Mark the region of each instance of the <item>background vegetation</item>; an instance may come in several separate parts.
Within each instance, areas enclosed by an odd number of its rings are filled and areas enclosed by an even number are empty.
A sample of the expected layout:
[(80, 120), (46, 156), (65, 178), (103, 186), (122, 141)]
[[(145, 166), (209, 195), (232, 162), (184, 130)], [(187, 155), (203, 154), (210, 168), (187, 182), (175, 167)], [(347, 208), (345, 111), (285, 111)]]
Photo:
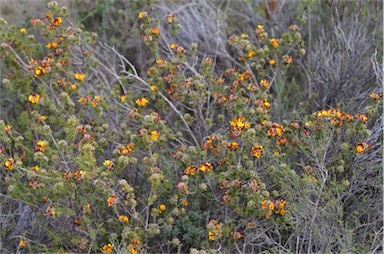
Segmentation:
[(2, 1), (0, 5), (0, 166), (1, 253), (69, 252), (74, 253), (309, 253), (377, 253), (383, 251), (383, 107), (382, 100), (383, 78), (383, 6), (381, 1), (280, 1), (268, 0), (246, 1), (126, 1), (122, 0), (26, 1)]

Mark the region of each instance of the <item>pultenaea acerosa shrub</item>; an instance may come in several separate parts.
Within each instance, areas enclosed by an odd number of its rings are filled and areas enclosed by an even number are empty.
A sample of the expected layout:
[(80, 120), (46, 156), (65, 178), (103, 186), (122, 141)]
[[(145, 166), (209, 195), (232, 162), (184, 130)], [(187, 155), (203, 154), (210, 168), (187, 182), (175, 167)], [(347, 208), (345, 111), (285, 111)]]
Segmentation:
[[(371, 246), (354, 246), (356, 224), (347, 222), (348, 196), (358, 173), (354, 170), (359, 159), (370, 154), (377, 145), (371, 130), (382, 114), (381, 93), (372, 92), (366, 107), (359, 112), (345, 112), (340, 108), (326, 108), (308, 115), (295, 113), (290, 121), (277, 122), (271, 112), (274, 96), (271, 90), (275, 81), (306, 53), (301, 34), (303, 23), (291, 24), (281, 36), (271, 37), (262, 23), (253, 29), (253, 37), (245, 33), (229, 36), (228, 42), (240, 64), (224, 70), (216, 69), (216, 56), (196, 57), (200, 45), (180, 45), (161, 36), (160, 22), (164, 22), (176, 34), (179, 28), (176, 15), (170, 14), (159, 21), (144, 10), (136, 13), (143, 39), (155, 56), (146, 74), (139, 75), (134, 66), (113, 47), (98, 41), (97, 34), (82, 30), (72, 22), (66, 8), (49, 1), (46, 16), (32, 19), (27, 27), (11, 26), (1, 19), (2, 113), (0, 123), (0, 150), (2, 198), (11, 212), (15, 203), (23, 213), (17, 223), (9, 221), (2, 237), (10, 243), (2, 247), (7, 251), (32, 252), (125, 253), (168, 252), (214, 253), (219, 252), (328, 252), (370, 250)], [(368, 164), (373, 178), (382, 176), (380, 165)], [(329, 225), (329, 236), (316, 229), (317, 225)], [(370, 235), (366, 241), (379, 241), (380, 236)]]

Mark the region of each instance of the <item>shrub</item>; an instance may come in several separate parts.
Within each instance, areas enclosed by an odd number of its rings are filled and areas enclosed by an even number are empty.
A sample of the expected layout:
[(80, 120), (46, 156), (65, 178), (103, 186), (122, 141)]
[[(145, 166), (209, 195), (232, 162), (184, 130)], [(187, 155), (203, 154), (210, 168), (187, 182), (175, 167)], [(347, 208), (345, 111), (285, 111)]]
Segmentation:
[[(246, 33), (231, 35), (227, 40), (238, 65), (224, 69), (217, 68), (217, 59), (213, 54), (200, 58), (199, 44), (184, 45), (161, 36), (166, 32), (178, 33), (177, 16), (170, 14), (160, 20), (143, 10), (136, 14), (143, 40), (152, 51), (154, 58), (144, 76), (126, 57), (113, 47), (98, 41), (97, 35), (83, 30), (71, 22), (66, 8), (58, 6), (56, 2), (49, 2), (45, 17), (32, 19), (30, 25), (24, 27), (10, 26), (2, 19), (0, 28), (3, 74), (1, 92), (2, 99), (0, 129), (0, 148), (2, 199), (4, 219), (2, 241), (10, 243), (3, 247), (6, 251), (39, 252), (102, 252), (106, 253), (171, 252), (205, 253), (210, 252), (363, 252), (380, 250), (382, 237), (381, 186), (382, 171), (380, 154), (382, 150), (380, 130), (382, 115), (381, 94), (373, 86), (360, 112), (347, 112), (341, 108), (324, 108), (310, 114), (293, 113), (288, 120), (282, 120), (272, 109), (277, 94), (270, 92), (278, 79), (283, 80), (296, 61), (306, 53), (301, 34), (303, 23), (291, 24), (282, 34), (271, 36), (261, 23), (252, 30), (252, 36)], [(382, 74), (373, 59), (378, 80), (382, 80)]]

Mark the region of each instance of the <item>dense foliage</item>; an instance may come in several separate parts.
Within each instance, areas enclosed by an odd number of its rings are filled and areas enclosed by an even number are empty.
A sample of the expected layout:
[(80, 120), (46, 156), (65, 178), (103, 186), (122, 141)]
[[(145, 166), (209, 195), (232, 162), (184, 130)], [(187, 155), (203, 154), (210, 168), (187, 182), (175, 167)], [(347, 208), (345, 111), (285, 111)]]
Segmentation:
[[(62, 7), (56, 2), (46, 2), (45, 12), (19, 25), (8, 24), (5, 19), (0, 19), (1, 103), (0, 117), (1, 253), (75, 252), (80, 253), (261, 253), (373, 253), (381, 251), (383, 238), (382, 95), (383, 76), (381, 34), (382, 5), (376, 2), (302, 1), (287, 4), (276, 1), (199, 1), (190, 4), (179, 1), (75, 1), (72, 7)], [(325, 27), (321, 30), (318, 21)]]

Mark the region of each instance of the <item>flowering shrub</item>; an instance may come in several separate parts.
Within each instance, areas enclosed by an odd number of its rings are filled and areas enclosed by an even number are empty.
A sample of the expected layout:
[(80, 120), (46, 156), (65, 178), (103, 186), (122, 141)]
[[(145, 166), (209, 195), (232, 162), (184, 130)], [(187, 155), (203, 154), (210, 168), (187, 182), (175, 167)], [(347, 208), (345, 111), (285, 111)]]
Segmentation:
[[(159, 21), (143, 10), (137, 13), (143, 40), (154, 53), (154, 58), (145, 75), (139, 75), (134, 65), (114, 48), (102, 43), (96, 45), (97, 35), (84, 31), (72, 23), (65, 8), (51, 1), (45, 17), (32, 19), (29, 25), (23, 28), (10, 26), (2, 19), (0, 29), (1, 40), (0, 52), (5, 71), (2, 81), (2, 97), (13, 98), (5, 107), (9, 113), (0, 120), (0, 150), (2, 197), (10, 203), (17, 202), (32, 219), (5, 229), (9, 251), (33, 252), (52, 251), (122, 253), (166, 252), (217, 252), (304, 251), (324, 252), (355, 251), (353, 241), (359, 238), (349, 231), (356, 230), (364, 221), (354, 224), (347, 221), (347, 212), (353, 211), (349, 194), (358, 177), (359, 157), (370, 154), (379, 143), (371, 131), (382, 114), (381, 93), (372, 92), (367, 105), (358, 112), (345, 112), (339, 108), (325, 109), (309, 114), (293, 114), (290, 121), (279, 122), (272, 112), (274, 95), (271, 90), (278, 78), (305, 54), (301, 23), (286, 27), (286, 33), (272, 38), (261, 23), (253, 31), (254, 35), (230, 35), (228, 42), (240, 64), (224, 70), (217, 69), (215, 56), (195, 57), (199, 45), (178, 45), (176, 41), (167, 41), (158, 23), (165, 22), (173, 34), (179, 30), (176, 15), (170, 14)], [(380, 165), (369, 164), (369, 169), (377, 179), (383, 173)], [(331, 225), (346, 223), (341, 232), (332, 232)], [(379, 230), (378, 235), (369, 235), (369, 240), (378, 241), (383, 237)], [(329, 225), (328, 234), (315, 228), (320, 225)], [(360, 246), (361, 250), (370, 250), (371, 246)], [(327, 236), (334, 237), (333, 243)]]

